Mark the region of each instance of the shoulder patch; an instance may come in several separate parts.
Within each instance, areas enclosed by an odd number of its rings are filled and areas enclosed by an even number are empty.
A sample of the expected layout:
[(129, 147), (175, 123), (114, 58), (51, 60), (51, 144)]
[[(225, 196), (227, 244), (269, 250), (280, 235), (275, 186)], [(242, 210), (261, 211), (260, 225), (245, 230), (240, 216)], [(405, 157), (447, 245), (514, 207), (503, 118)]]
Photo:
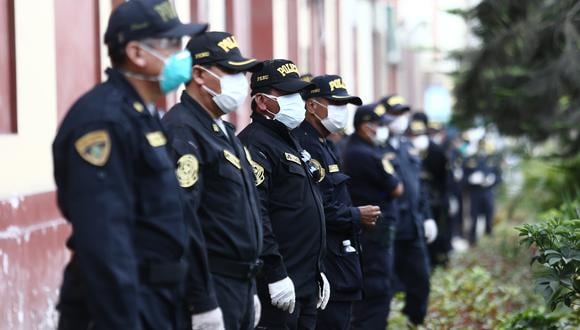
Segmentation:
[(294, 162), (300, 165), (301, 165), (300, 159), (295, 155), (290, 153), (285, 153), (285, 159), (289, 161)]
[(182, 155), (177, 162), (176, 176), (181, 187), (186, 188), (193, 186), (198, 180), (199, 167), (199, 163), (197, 159), (194, 155), (190, 154)]
[(394, 173), (394, 169), (389, 159), (390, 153), (388, 153), (384, 155), (382, 159), (382, 164), (385, 171), (387, 173), (391, 175), (395, 174)]
[(80, 156), (89, 163), (96, 166), (104, 166), (107, 162), (109, 158), (111, 149), (111, 140), (109, 134), (106, 130), (95, 130), (84, 135), (75, 142), (75, 147)]
[(317, 182), (322, 182), (324, 179), (326, 174), (326, 170), (317, 159), (311, 159), (312, 164), (317, 168), (320, 173), (320, 177)]

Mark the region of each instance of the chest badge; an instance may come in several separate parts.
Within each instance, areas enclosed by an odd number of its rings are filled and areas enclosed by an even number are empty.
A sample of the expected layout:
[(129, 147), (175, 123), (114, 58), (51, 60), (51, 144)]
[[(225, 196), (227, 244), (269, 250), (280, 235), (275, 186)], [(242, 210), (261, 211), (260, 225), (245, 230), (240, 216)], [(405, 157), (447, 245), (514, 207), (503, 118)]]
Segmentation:
[(287, 160), (298, 164), (301, 165), (300, 159), (295, 155), (290, 153), (285, 153), (285, 159)]
[(241, 163), (238, 157), (237, 158), (234, 154), (227, 150), (224, 150), (224, 156), (230, 163), (236, 167), (236, 168), (241, 169)]
[(96, 130), (88, 133), (84, 135), (75, 142), (75, 148), (82, 159), (95, 166), (99, 166), (100, 167), (105, 165), (110, 155), (111, 147), (111, 142), (109, 134), (106, 130)]
[(198, 180), (199, 167), (199, 163), (197, 159), (194, 155), (190, 154), (186, 154), (179, 158), (177, 163), (176, 176), (181, 187), (186, 188), (193, 186)]
[(332, 164), (328, 166), (328, 169), (329, 173), (335, 173), (340, 171), (339, 166), (336, 164)]
[(326, 174), (326, 170), (325, 169), (318, 160), (314, 159), (311, 159), (310, 161), (318, 171), (319, 171), (320, 175), (317, 181), (318, 182), (322, 182), (324, 179)]
[(146, 134), (146, 137), (149, 143), (152, 147), (158, 147), (162, 146), (166, 144), (166, 138), (164, 134), (160, 131), (154, 131), (156, 132), (151, 132)]

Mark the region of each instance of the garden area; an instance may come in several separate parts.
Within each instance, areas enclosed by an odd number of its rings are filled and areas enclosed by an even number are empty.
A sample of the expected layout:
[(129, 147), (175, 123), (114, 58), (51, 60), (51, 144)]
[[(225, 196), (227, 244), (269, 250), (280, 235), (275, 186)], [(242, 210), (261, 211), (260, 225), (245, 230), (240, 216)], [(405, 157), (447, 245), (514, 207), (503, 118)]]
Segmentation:
[[(483, 237), (476, 246), (466, 251), (453, 253), (449, 267), (435, 269), (432, 279), (429, 313), (423, 329), (580, 329), (580, 197), (574, 187), (580, 182), (580, 158), (551, 160), (528, 155), (506, 169), (506, 183), (498, 194), (498, 209), (493, 236)], [(389, 323), (389, 329), (408, 329), (406, 319), (400, 312), (403, 306), (402, 296), (396, 296)]]

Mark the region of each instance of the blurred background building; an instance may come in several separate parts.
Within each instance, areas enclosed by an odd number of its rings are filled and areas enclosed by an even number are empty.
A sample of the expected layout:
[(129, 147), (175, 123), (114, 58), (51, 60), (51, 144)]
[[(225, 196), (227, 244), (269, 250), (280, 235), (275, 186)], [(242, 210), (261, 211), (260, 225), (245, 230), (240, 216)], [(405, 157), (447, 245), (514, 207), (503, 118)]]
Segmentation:
[[(102, 38), (109, 14), (122, 0), (0, 0), (0, 149), (2, 153), (0, 171), (0, 329), (36, 329), (53, 328), (55, 321), (54, 308), (64, 265), (69, 257), (64, 244), (70, 231), (56, 205), (52, 172), (51, 144), (59, 123), (72, 103), (83, 93), (106, 77), (103, 72), (109, 64)], [(464, 21), (445, 12), (451, 8), (463, 8), (474, 4), (474, 0), (176, 0), (174, 4), (183, 21), (210, 22), (210, 30), (226, 30), (235, 35), (244, 54), (260, 59), (287, 58), (295, 62), (303, 73), (342, 75), (350, 90), (368, 103), (390, 93), (398, 93), (405, 97), (414, 108), (425, 109), (444, 122), (450, 113), (452, 83), (446, 74), (457, 65), (447, 57), (448, 51), (469, 45), (470, 39)], [(248, 123), (250, 110), (247, 106), (228, 118), (241, 129)], [(167, 109), (175, 102), (177, 93), (169, 96), (159, 105)]]

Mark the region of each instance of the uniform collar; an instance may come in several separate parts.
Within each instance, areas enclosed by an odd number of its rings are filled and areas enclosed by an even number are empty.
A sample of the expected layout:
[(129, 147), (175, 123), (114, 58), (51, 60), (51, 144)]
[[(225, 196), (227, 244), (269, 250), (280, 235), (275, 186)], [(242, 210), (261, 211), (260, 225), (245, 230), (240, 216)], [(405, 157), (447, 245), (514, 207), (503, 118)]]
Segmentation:
[(291, 143), (293, 143), (293, 137), (291, 136), (290, 131), (285, 125), (278, 121), (269, 119), (260, 114), (253, 112), (251, 116), (252, 120), (257, 123), (263, 126), (269, 130), (287, 140)]
[[(185, 91), (184, 90), (180, 98), (181, 102), (186, 108), (189, 115), (195, 118), (199, 122), (207, 129), (211, 131), (217, 135), (227, 139), (227, 137), (224, 133), (219, 127), (216, 122), (202, 106)], [(233, 131), (233, 127), (226, 121), (222, 121), (228, 130), (228, 134)]]
[(326, 142), (326, 138), (321, 135), (320, 134), (316, 128), (310, 123), (306, 120), (305, 120), (300, 124), (300, 128), (301, 128), (305, 131), (307, 135), (314, 137), (316, 137), (321, 144), (325, 144)]
[(129, 96), (131, 102), (132, 101), (139, 102), (140, 106), (132, 104), (136, 111), (149, 116), (149, 111), (147, 110), (146, 105), (137, 91), (130, 83), (126, 78), (118, 69), (114, 68), (107, 68), (105, 72), (108, 76), (108, 81), (121, 89), (126, 92), (127, 96)]

